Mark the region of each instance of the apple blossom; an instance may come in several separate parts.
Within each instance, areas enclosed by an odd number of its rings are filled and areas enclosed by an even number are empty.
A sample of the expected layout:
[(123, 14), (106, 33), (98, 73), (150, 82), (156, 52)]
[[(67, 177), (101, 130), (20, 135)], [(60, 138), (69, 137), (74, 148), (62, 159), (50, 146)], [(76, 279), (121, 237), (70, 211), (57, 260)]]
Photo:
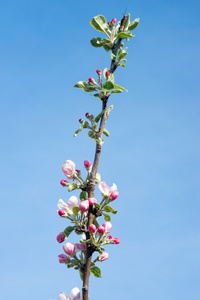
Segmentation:
[(112, 238), (112, 236), (110, 235), (106, 237), (108, 238), (107, 239), (111, 240)]
[(119, 244), (120, 243), (120, 239), (118, 238), (113, 238), (113, 242), (116, 244)]
[(62, 167), (62, 169), (64, 173), (68, 179), (73, 179), (73, 178), (75, 174), (75, 166), (74, 162), (70, 161), (72, 160), (67, 160)]
[(100, 234), (104, 234), (105, 232), (105, 227), (104, 226), (100, 226), (98, 227), (98, 231)]
[(98, 201), (94, 198), (88, 198), (89, 204), (90, 205), (92, 205), (96, 203)]
[(64, 263), (65, 264), (69, 263), (69, 259), (68, 256), (67, 256), (64, 254), (60, 254), (59, 256), (58, 254), (59, 262), (60, 263)]
[(99, 76), (101, 74), (101, 70), (99, 69), (97, 69), (96, 72)]
[(59, 233), (57, 237), (57, 241), (60, 243), (64, 242), (65, 238), (65, 234), (62, 232), (60, 233)]
[(115, 25), (117, 22), (118, 21), (114, 18), (110, 21), (112, 22), (110, 23)]
[(85, 159), (84, 164), (85, 168), (88, 170), (90, 170), (92, 165), (90, 161), (86, 160)]
[(110, 198), (113, 200), (117, 199), (119, 196), (119, 192), (115, 190), (110, 194)]
[(104, 261), (104, 260), (108, 259), (109, 254), (107, 252), (103, 252), (102, 254), (98, 256), (98, 257), (100, 261)]
[(66, 243), (63, 247), (63, 249), (67, 255), (72, 256), (75, 254), (75, 247), (74, 243)]
[(96, 233), (96, 226), (93, 224), (92, 223), (89, 227), (89, 231), (94, 233), (95, 231)]
[(60, 293), (59, 296), (59, 300), (70, 300), (70, 298), (64, 293)]
[(105, 229), (105, 232), (110, 232), (110, 231), (112, 228), (112, 224), (109, 222), (104, 222), (104, 224), (102, 225)]
[(110, 197), (110, 195), (111, 195), (113, 191), (117, 191), (117, 187), (114, 183), (112, 187), (107, 186), (106, 182), (102, 181), (98, 184), (98, 187), (100, 191), (101, 191), (103, 196), (106, 197)]
[(83, 201), (79, 204), (79, 210), (83, 212), (87, 211), (89, 208), (89, 201), (87, 200)]
[(77, 243), (73, 244), (75, 245), (75, 251), (86, 251), (87, 247), (86, 243)]
[(78, 202), (78, 198), (75, 196), (71, 196), (68, 201), (68, 205), (67, 203), (69, 209), (71, 209), (72, 210), (74, 206), (77, 206), (79, 201)]
[(110, 72), (108, 71), (107, 70), (105, 75), (108, 77), (110, 76)]
[(79, 289), (76, 287), (72, 289), (70, 293), (70, 299), (73, 300), (82, 300), (82, 296)]

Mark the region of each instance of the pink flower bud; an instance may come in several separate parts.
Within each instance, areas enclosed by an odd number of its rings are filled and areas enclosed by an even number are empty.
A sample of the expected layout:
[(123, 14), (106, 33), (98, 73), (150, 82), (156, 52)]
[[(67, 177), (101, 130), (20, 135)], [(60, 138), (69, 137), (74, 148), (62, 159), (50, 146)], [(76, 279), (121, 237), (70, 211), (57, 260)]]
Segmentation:
[(58, 213), (60, 217), (61, 215), (61, 217), (65, 215), (66, 214), (64, 210), (59, 210)]
[(75, 245), (75, 251), (86, 251), (87, 248), (86, 243), (77, 243), (73, 244)]
[(112, 23), (108, 22), (108, 24), (107, 22), (108, 26)]
[(105, 222), (102, 226), (104, 227), (106, 232), (110, 232), (110, 231), (112, 228), (112, 224), (109, 222)]
[(75, 247), (74, 243), (66, 243), (63, 247), (63, 249), (67, 255), (72, 256), (75, 254)]
[(106, 237), (110, 240), (112, 239), (112, 236), (110, 235)]
[(115, 25), (117, 22), (117, 21), (114, 17), (111, 21), (111, 23)]
[(62, 169), (64, 173), (68, 179), (73, 179), (73, 177), (75, 173), (75, 166), (74, 162), (70, 161), (72, 160), (67, 160), (62, 167)]
[(94, 198), (88, 198), (89, 204), (90, 205), (92, 205), (96, 203), (98, 201)]
[(60, 181), (60, 183), (63, 187), (67, 186), (67, 181), (63, 179), (63, 180)]
[(102, 253), (102, 254), (98, 256), (98, 257), (100, 261), (104, 261), (104, 260), (108, 259), (109, 254), (105, 252)]
[(93, 224), (92, 223), (89, 227), (89, 231), (94, 233), (95, 231), (96, 233), (96, 226)]
[(83, 201), (79, 204), (79, 210), (83, 212), (87, 211), (89, 208), (89, 201), (87, 200)]
[(85, 114), (86, 118), (87, 118), (91, 115), (88, 113)]
[(115, 190), (116, 191), (114, 191), (110, 194), (110, 198), (113, 200), (117, 199), (119, 196), (119, 192)]
[(100, 226), (98, 227), (98, 231), (100, 234), (104, 234), (105, 232), (105, 227), (104, 226)]
[(59, 294), (59, 300), (72, 300), (63, 292)]
[(59, 262), (60, 263), (65, 263), (65, 264), (69, 262), (69, 258), (64, 254), (60, 254), (59, 256), (58, 254)]
[(120, 239), (118, 238), (114, 238), (113, 241), (115, 244), (119, 244), (120, 243)]
[(108, 71), (107, 70), (105, 75), (108, 77), (110, 76), (110, 72)]
[(72, 289), (70, 293), (70, 299), (73, 300), (81, 300), (82, 298), (80, 291), (77, 287), (76, 287)]
[(90, 168), (92, 164), (91, 163), (90, 161), (86, 160), (85, 159), (84, 164), (85, 168), (88, 169)]
[(65, 236), (63, 232), (62, 231), (59, 235), (58, 233), (57, 240), (60, 244), (61, 243), (64, 242), (65, 238)]
[(93, 78), (89, 78), (88, 80), (90, 83), (94, 82), (94, 79)]
[(80, 170), (75, 170), (77, 174), (80, 174)]
[(101, 75), (101, 70), (99, 69), (97, 69), (96, 72), (98, 75)]
[(79, 119), (79, 123), (82, 123), (83, 121), (83, 119)]

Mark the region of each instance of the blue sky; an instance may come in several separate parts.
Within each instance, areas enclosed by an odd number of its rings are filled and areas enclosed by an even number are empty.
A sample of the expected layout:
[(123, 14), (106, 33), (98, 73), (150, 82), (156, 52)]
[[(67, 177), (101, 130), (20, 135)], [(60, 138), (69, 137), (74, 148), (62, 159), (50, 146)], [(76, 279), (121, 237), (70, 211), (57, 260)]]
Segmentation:
[[(114, 104), (114, 109), (111, 113), (106, 127), (110, 132), (110, 138), (105, 141), (99, 168), (102, 178), (110, 185), (117, 183), (120, 196), (112, 206), (119, 211), (112, 219), (112, 234), (121, 238), (121, 245), (106, 247), (110, 258), (102, 264), (102, 279), (90, 278), (90, 299), (185, 300), (197, 300), (200, 296), (199, 282), (200, 278), (200, 228), (199, 213), (200, 209), (199, 168), (200, 164), (199, 119), (200, 106), (199, 101), (199, 3), (195, 1), (103, 1), (77, 1), (51, 0), (33, 1), (0, 1), (0, 115), (1, 163), (0, 182), (1, 210), (0, 214), (1, 236), (1, 268), (0, 275), (1, 299), (30, 300), (58, 299), (59, 292), (63, 291), (68, 294), (74, 286), (82, 287), (77, 272), (58, 263), (57, 255), (63, 252), (61, 245), (57, 243), (56, 236), (69, 224), (57, 216), (57, 204), (59, 197), (66, 201), (71, 195), (58, 183), (64, 177), (60, 166), (68, 159), (73, 160), (79, 169), (83, 168), (83, 161), (87, 159), (93, 161), (95, 146), (84, 131), (74, 139), (73, 133), (79, 126), (78, 120), (87, 112), (98, 114), (101, 109), (101, 102), (72, 86), (78, 81), (94, 77), (97, 68), (103, 69), (110, 66), (110, 56), (102, 49), (95, 49), (90, 44), (90, 39), (100, 35), (88, 24), (94, 15), (103, 14), (109, 22), (114, 17), (119, 21), (126, 7), (132, 18), (141, 17), (141, 23), (135, 31), (136, 36), (128, 44), (127, 66), (117, 70), (115, 77), (117, 83), (127, 88), (129, 92), (110, 97), (110, 104)], [(72, 235), (69, 242), (77, 242), (77, 237)], [(95, 197), (101, 196), (97, 190)]]

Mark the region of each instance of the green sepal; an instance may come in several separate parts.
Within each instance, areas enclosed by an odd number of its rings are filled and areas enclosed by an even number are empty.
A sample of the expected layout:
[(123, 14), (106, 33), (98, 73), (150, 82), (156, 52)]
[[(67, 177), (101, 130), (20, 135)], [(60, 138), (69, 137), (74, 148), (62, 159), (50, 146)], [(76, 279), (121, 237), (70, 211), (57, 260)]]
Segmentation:
[(98, 184), (101, 180), (101, 175), (98, 173), (96, 173), (95, 184)]
[(103, 134), (108, 137), (110, 136), (110, 135), (108, 130), (104, 128), (103, 130)]
[(91, 268), (90, 271), (95, 277), (100, 278), (101, 278), (101, 269), (98, 267), (95, 266)]
[(74, 182), (70, 184), (68, 188), (68, 192), (70, 192), (78, 188), (78, 184)]
[(109, 212), (113, 214), (117, 214), (117, 211), (112, 208), (111, 206), (107, 205), (105, 206), (103, 207), (105, 208), (103, 208), (105, 212)]
[(97, 37), (94, 38), (90, 40), (92, 41), (90, 41), (93, 47), (98, 47), (96, 48), (101, 47), (105, 44), (105, 43), (104, 39)]
[(114, 88), (114, 84), (110, 81), (108, 81), (103, 84), (103, 88), (109, 91), (113, 89)]
[(64, 232), (66, 238), (67, 237), (71, 234), (72, 231), (73, 233), (74, 227), (70, 226), (66, 227), (68, 228), (65, 228)]
[(129, 91), (124, 88), (116, 84), (114, 84), (114, 88), (123, 90), (127, 92)]
[(128, 28), (128, 30), (132, 31), (133, 30), (138, 26), (139, 22), (139, 18), (136, 18), (135, 20), (131, 22)]
[(130, 33), (121, 32), (117, 34), (117, 38), (119, 39), (120, 38), (130, 38), (136, 36), (134, 34), (130, 32)]
[(110, 215), (103, 213), (105, 221), (109, 221), (107, 222), (111, 221), (111, 219)]
[(87, 200), (88, 198), (88, 193), (86, 191), (82, 191), (79, 196), (80, 200), (82, 201), (83, 200)]
[(109, 28), (105, 18), (103, 15), (99, 15), (94, 17), (93, 18), (90, 22), (90, 25), (95, 29), (100, 32), (104, 32), (105, 34), (109, 36), (110, 35), (109, 32)]

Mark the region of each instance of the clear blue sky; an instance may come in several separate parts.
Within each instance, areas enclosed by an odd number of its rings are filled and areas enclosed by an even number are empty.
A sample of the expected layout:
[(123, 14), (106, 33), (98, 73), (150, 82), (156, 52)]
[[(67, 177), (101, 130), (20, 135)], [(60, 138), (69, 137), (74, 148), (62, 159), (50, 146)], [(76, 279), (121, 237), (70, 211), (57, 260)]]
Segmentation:
[[(199, 4), (197, 0), (187, 1), (105, 1), (29, 0), (0, 0), (0, 121), (1, 161), (0, 186), (1, 206), (0, 214), (1, 237), (0, 300), (41, 300), (58, 299), (59, 292), (63, 291), (68, 294), (74, 286), (82, 287), (77, 272), (58, 263), (57, 255), (63, 252), (61, 245), (57, 243), (56, 236), (69, 224), (57, 216), (57, 204), (59, 197), (66, 201), (72, 195), (58, 183), (64, 177), (60, 166), (68, 159), (74, 160), (78, 168), (83, 168), (84, 159), (93, 161), (95, 145), (85, 132), (74, 138), (73, 134), (79, 125), (78, 120), (87, 112), (97, 114), (101, 109), (101, 102), (73, 86), (77, 81), (95, 77), (96, 68), (104, 69), (110, 65), (109, 55), (102, 49), (95, 49), (90, 44), (90, 38), (101, 35), (88, 24), (92, 17), (103, 13), (108, 20), (114, 18), (120, 20), (126, 7), (132, 18), (141, 17), (141, 23), (135, 31), (136, 36), (128, 44), (127, 68), (117, 69), (115, 82), (127, 88), (129, 92), (110, 97), (110, 104), (115, 104), (106, 126), (112, 136), (104, 143), (99, 172), (109, 185), (117, 184), (120, 196), (113, 205), (119, 212), (112, 220), (112, 234), (121, 238), (121, 244), (107, 247), (110, 259), (102, 263), (102, 280), (91, 277), (90, 300), (115, 299), (158, 300), (200, 300), (200, 224), (199, 153), (200, 147), (199, 130), (200, 126), (199, 79)], [(72, 236), (69, 242), (77, 242), (76, 237)]]

